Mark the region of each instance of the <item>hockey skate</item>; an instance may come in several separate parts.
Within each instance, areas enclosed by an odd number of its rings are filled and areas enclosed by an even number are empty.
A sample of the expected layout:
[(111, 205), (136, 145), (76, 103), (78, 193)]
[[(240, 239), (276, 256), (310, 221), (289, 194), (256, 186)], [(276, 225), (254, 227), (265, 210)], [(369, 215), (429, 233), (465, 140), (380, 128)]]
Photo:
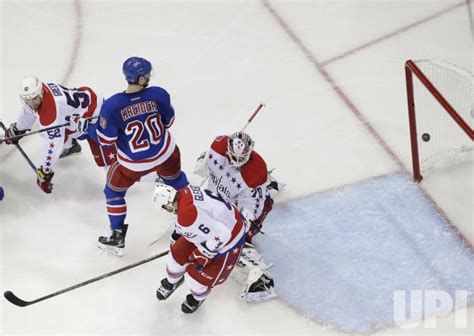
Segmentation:
[(202, 304), (205, 300), (201, 300), (201, 301), (196, 300), (192, 294), (188, 294), (186, 297), (186, 300), (182, 303), (181, 308), (182, 312), (187, 314), (194, 313)]
[(167, 299), (184, 281), (184, 277), (182, 277), (177, 283), (173, 284), (172, 284), (165, 278), (161, 280), (161, 286), (157, 289), (156, 294), (157, 299), (161, 301)]
[(76, 139), (72, 139), (72, 146), (68, 148), (64, 149), (60, 155), (59, 159), (65, 158), (66, 157), (73, 156), (81, 154), (82, 149), (80, 144), (79, 143)]
[(122, 229), (111, 230), (113, 231), (110, 237), (100, 236), (98, 239), (99, 244), (98, 245), (99, 249), (114, 255), (121, 257), (123, 256), (123, 250), (125, 246), (125, 238), (128, 227), (128, 225), (124, 225)]

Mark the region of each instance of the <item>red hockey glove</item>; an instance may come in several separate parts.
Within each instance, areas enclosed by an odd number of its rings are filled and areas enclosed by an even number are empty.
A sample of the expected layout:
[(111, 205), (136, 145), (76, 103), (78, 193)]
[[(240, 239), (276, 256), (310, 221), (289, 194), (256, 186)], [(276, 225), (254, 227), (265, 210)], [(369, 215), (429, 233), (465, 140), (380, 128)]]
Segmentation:
[(257, 220), (251, 221), (250, 220), (249, 226), (249, 230), (246, 235), (246, 241), (250, 243), (252, 242), (252, 238), (261, 231), (263, 225), (263, 221), (260, 221), (258, 218)]
[(272, 210), (274, 201), (271, 197), (267, 197), (264, 203), (264, 207), (262, 212), (260, 216), (256, 219), (254, 220), (250, 220), (248, 224), (249, 225), (249, 229), (246, 236), (246, 241), (250, 243), (252, 242), (252, 238), (262, 230), (263, 224), (264, 221), (269, 212)]
[(193, 263), (197, 271), (200, 272), (209, 264), (217, 253), (218, 252), (213, 252), (208, 250), (204, 245), (200, 245), (202, 246), (196, 248), (191, 254), (189, 257), (189, 261)]
[(54, 172), (44, 173), (42, 165), (41, 167), (36, 169), (37, 179), (37, 183), (40, 188), (46, 193), (51, 193), (53, 189), (53, 185), (51, 181), (54, 175)]
[(18, 130), (16, 123), (12, 123), (5, 133), (5, 143), (10, 145), (11, 144), (18, 144), (18, 141), (21, 139), (12, 140), (8, 140), (8, 138), (12, 138), (23, 134), (27, 132), (29, 130)]

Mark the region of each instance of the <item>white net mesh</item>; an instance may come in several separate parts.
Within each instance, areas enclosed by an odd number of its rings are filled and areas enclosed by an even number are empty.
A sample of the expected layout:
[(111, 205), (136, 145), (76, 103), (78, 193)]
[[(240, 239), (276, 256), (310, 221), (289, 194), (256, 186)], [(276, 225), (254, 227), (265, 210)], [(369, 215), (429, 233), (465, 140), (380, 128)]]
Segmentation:
[[(421, 173), (425, 175), (434, 169), (467, 160), (474, 161), (474, 143), (470, 138), (433, 96), (427, 88), (419, 81), (417, 77), (413, 75), (414, 96), (420, 167)], [(419, 60), (414, 62), (418, 67), (472, 130), (474, 126), (474, 98), (473, 76), (469, 71), (443, 61), (425, 60)]]

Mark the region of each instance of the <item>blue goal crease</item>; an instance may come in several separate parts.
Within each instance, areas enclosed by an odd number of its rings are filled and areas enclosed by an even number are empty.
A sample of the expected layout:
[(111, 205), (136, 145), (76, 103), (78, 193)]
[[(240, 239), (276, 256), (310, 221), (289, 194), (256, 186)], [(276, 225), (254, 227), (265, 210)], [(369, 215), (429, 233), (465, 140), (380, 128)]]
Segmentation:
[[(265, 235), (256, 237), (255, 241), (267, 261), (274, 263), (271, 272), (275, 280), (275, 287), (280, 297), (303, 314), (321, 322), (347, 332), (369, 332), (394, 326), (394, 291), (404, 291), (409, 299), (411, 291), (444, 291), (454, 298), (457, 291), (468, 291), (468, 304), (474, 303), (474, 260), (472, 252), (432, 205), (430, 201), (417, 184), (411, 181), (407, 173), (396, 173), (286, 203), (284, 207), (276, 207), (269, 215), (265, 224)], [(425, 317), (438, 315), (436, 309), (424, 308)], [(411, 307), (408, 299), (405, 306)], [(406, 315), (410, 315), (409, 308)]]

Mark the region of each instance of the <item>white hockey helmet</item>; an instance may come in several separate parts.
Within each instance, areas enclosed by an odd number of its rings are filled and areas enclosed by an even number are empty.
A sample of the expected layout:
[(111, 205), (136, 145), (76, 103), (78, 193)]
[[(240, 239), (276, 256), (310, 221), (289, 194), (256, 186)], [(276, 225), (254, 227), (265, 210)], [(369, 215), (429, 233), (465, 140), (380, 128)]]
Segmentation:
[[(170, 186), (163, 183), (158, 183), (155, 188), (153, 193), (152, 200), (153, 206), (156, 208), (166, 210), (174, 213), (178, 210), (173, 206), (173, 204), (176, 198), (177, 192), (174, 188)], [(164, 206), (168, 206), (168, 209), (165, 209)]]
[(33, 99), (39, 96), (43, 98), (43, 91), (42, 82), (35, 76), (27, 76), (29, 77), (25, 77), (22, 81), (19, 95), (22, 100), (28, 100)]
[(254, 143), (250, 136), (246, 133), (241, 131), (238, 131), (229, 136), (228, 141), (227, 155), (230, 161), (230, 165), (236, 167), (240, 167), (246, 164), (250, 158), (250, 156), (254, 146)]

